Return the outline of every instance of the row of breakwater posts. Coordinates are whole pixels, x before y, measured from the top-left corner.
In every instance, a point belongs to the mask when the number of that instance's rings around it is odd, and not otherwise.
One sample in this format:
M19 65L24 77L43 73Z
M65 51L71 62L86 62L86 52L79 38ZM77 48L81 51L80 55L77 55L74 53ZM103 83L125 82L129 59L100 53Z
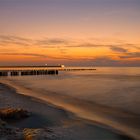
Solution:
M10 67L6 66L8 67L0 67L0 77L3 76L21 76L36 75L58 75L59 73L59 71L78 71L91 70L95 70L97 69L90 67L92 68L82 68L74 67L76 68L70 67L72 68L68 67L62 67L64 68L60 67L56 66L57 67L37 66L32 67L30 66L26 66L22 67L20 66Z
M21 70L15 71L17 70L13 70L9 71L0 71L0 76L20 76L35 75L58 75L58 70L25 70L19 71Z

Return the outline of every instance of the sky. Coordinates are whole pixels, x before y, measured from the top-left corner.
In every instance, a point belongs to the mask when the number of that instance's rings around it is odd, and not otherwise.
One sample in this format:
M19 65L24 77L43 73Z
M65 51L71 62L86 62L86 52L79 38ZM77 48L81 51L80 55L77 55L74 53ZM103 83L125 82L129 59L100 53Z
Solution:
M69 66L140 66L140 0L0 0L0 65L42 65L47 64L52 65L63 64Z

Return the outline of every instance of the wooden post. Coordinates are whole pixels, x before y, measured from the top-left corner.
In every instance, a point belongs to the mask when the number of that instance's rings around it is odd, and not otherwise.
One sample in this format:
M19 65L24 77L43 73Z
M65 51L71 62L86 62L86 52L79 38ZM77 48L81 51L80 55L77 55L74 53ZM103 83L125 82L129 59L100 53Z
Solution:
M0 71L0 76L8 76L8 72L6 71L2 71L1 73Z
M56 75L58 75L58 70L56 70Z

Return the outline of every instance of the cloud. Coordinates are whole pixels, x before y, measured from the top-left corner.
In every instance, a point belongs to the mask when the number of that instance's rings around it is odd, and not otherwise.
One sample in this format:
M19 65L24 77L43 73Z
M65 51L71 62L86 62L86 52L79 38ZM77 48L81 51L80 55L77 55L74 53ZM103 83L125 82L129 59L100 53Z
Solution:
M73 60L77 62L77 63L80 62L80 65L87 66L115 66L113 67L120 66L140 66L140 61L136 60L130 60L130 61L126 59L117 60L113 58L110 56L101 56L103 57L91 58L87 58L80 60L76 61L78 60Z
M100 42L96 42L96 40L93 40L93 42L87 41L86 43L86 41L70 39L54 38L50 38L34 39L30 39L16 36L6 35L8 36L0 35L0 48L1 54L10 55L22 55L38 57L46 57L51 59L70 59L71 56L67 56L68 53L70 48L74 49L75 48L93 48L91 51L95 48L101 48L99 49L106 48L107 48L111 50L118 55L118 57L122 59L133 58L138 58L140 57L140 53L138 52L133 52L135 53L129 52L132 49L130 48L134 48L139 51L140 47L140 45L138 44L132 44L125 42L117 42L107 43L107 44L101 41ZM11 44L15 44L17 45L15 49L19 49L17 47L21 48L25 47L30 47L31 49L34 47L38 48L39 49L46 49L53 48L57 49L58 52L61 53L61 57L59 56L48 56L36 53L20 53L14 53L14 50L10 50L10 46ZM100 62L104 60L108 60L110 63L113 62L114 62L114 60L104 57L106 58L98 58L97 61L99 60ZM82 57L81 60L83 59L83 60L87 58ZM22 49L21 49L19 51L23 52L22 51ZM73 58L71 59L75 59L77 58ZM103 53L102 55L104 55ZM5 53L6 52L8 53Z
M110 46L110 49L113 51L117 52L124 53L128 52L128 49L122 48L124 47L114 46Z
M73 48L93 48L100 47L104 47L105 45L98 44L88 43L76 43L78 44L68 45L64 47Z
M108 56L101 56L103 57L99 57L89 60L91 61L92 60L93 65L100 66L104 66L115 65L120 62L118 61L120 60L116 60Z
M24 46L28 46L32 44L32 40L20 37L12 36L8 36L0 35L0 44L3 45L8 45L6 44L10 45L8 44L14 44Z
M78 65L85 66L122 66L126 64L121 62L123 61L117 60L116 60L112 58L109 56L103 56L101 57L96 58L92 57L82 57L78 59L74 59L71 61L66 60L68 63L65 64L71 64L72 66L72 64L76 65L80 64Z
M118 56L123 59L132 58L140 58L140 52L134 52L130 53L126 53L126 54L122 56Z
M42 48L40 47L45 48L45 47L48 48L55 48L61 45L62 47L62 45L66 45L70 42L68 40L56 38L53 38L49 39L51 38L41 39L29 39L21 37L14 36L6 35L8 36L0 35L0 44L1 46L5 46L13 44L23 47L24 45L24 47L29 46L27 47L32 46L36 47L35 46Z
M93 40L92 42L88 41L87 42L80 40L77 43L77 40L71 39L53 38L31 39L16 36L6 35L8 36L0 35L0 44L2 45L17 44L17 45L22 47L25 46L29 46L36 47L34 46L41 48L58 48L62 47L69 48L92 48L107 47L114 51L119 52L127 52L127 49L125 49L125 47L128 48L132 48L131 47L135 48L140 49L140 45L136 44L130 44L125 42L117 43L118 42L110 43L106 44L101 41L99 42L101 43L94 43L97 42Z
M15 55L19 56L24 55L22 56L27 56L40 57L48 57L45 55L33 53L0 53L2 55Z
M49 59L62 60L73 60L73 58L68 55L60 56L53 56L41 54L33 53L0 53L0 55L5 55L14 56L12 55L19 56L29 56L34 57L45 58Z
M43 42L44 41L48 43L49 44L67 44L69 42L63 39L54 38L54 39L40 40Z
M33 45L36 45L42 47L57 47L59 45L65 45L69 43L69 41L63 39L55 38L50 39L48 38L49 39L44 39L36 40L36 43ZM56 45L57 45L57 46L56 46Z

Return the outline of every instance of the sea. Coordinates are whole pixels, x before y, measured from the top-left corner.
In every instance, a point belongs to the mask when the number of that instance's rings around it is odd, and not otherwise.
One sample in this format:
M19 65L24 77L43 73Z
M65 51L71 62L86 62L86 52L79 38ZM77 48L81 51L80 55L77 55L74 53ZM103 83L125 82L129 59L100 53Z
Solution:
M20 76L15 76L6 78L11 84L16 85L17 90L22 94L29 95L50 103L71 112L76 116L92 121L98 122L102 124L102 123L108 126L113 127L118 130L128 133L129 132L136 136L138 132L137 127L139 130L138 126L133 126L127 122L134 121L133 118L140 118L140 67L95 67L96 70L76 71L60 71L58 75L54 75ZM123 121L127 119L129 121Z

